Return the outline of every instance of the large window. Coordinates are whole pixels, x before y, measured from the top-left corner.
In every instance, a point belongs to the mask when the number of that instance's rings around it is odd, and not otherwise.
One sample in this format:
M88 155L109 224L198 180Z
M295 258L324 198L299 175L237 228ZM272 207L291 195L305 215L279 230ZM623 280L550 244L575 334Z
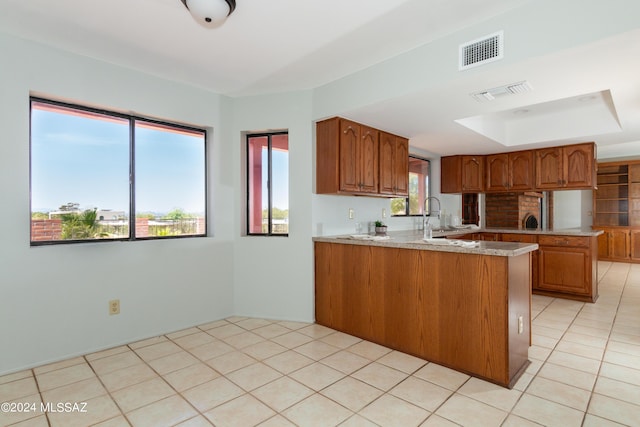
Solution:
M203 130L73 105L31 98L31 244L110 240L125 240L206 235L206 179L205 150L206 132Z
M428 199L430 195L430 161L416 157L409 156L409 195L405 198L394 198L391 202L391 215L396 216L419 215L423 215L423 209L427 208L427 216L430 210L428 203Z
M276 133L248 134L246 147L247 161L247 235L274 235L287 236L289 231L289 201L288 150L288 133L284 132Z

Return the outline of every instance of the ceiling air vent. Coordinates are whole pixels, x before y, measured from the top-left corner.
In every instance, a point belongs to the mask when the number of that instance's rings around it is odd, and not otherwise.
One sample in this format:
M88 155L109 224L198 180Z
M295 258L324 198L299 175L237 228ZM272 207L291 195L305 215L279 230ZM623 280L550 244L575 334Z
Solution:
M503 30L495 33L460 45L459 52L459 70L463 70L491 62L498 60L503 58L504 51L503 46Z
M514 83L481 91L470 94L473 98L480 102L491 101L497 98L504 96L518 94L532 91L533 89L528 81L522 81L520 82Z

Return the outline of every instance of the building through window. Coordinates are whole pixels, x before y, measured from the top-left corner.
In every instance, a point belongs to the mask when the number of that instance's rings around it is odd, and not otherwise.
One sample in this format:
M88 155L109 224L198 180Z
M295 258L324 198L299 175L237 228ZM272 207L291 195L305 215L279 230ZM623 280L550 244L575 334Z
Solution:
M31 182L31 244L80 242L85 241L123 240L195 236L206 236L206 130L36 98L31 98Z

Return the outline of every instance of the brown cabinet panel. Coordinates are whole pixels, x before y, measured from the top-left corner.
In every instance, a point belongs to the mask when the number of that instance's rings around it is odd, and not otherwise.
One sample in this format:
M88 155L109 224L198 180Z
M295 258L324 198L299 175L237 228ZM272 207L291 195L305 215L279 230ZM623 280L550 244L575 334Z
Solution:
M441 193L462 193L462 167L461 156L447 156L441 158Z
M513 152L486 156L486 184L485 188L486 192L501 191L525 191L534 189L534 166L533 151L529 151Z
M528 351L530 336L530 254L513 257L504 257L335 243L315 242L315 294L316 322L352 335L477 376L510 388L528 364ZM521 315L524 321L523 330L518 331L518 319Z
M378 131L369 127L361 125L361 142L359 145L360 151L359 155L360 159L359 170L360 180L360 191L368 193L378 193L379 158L378 137Z
M589 295L591 288L590 284L591 268L591 254L589 249L581 248L539 246L539 279L538 288L542 290L554 291L579 295Z
M563 147L564 178L564 186L568 188L587 188L595 186L595 144L582 144Z
M550 189L577 188L595 188L596 184L595 165L595 143L580 144L542 149L535 150L536 164L535 174L536 176L536 188L540 190Z
M535 234L506 233L501 233L501 241L509 242L532 243L538 243L538 238Z
M360 171L361 160L359 156L360 151L359 147L360 143L360 125L343 119L340 124L340 142L339 149L340 155L339 159L340 169L340 190L350 192L359 192L361 180L359 175Z
M630 230L630 254L631 260L636 262L640 262L640 230Z
M341 118L336 117L316 123L316 193L321 194L336 194L378 196L392 197L397 195L405 197L408 193L408 140L382 132L374 128ZM394 192L380 191L379 178L385 179L385 184L389 186ZM387 135L394 140L384 140L381 152L380 134ZM380 155L383 155L384 165L380 164Z
M510 172L509 176L510 190L526 191L534 189L534 164L533 151L527 151L509 153L509 160Z
M409 161L408 144L408 140L385 132L380 132L379 185L381 195L382 194L400 196L408 196L408 167Z
M494 191L505 191L509 189L509 174L510 170L509 165L509 155L505 153L505 154L490 155L486 156L486 185L485 189L487 192Z
M441 158L441 193L475 193L484 191L484 156L446 156Z
M609 257L615 259L626 260L630 258L630 231L628 230L612 229L614 230L609 231Z
M555 148L540 149L535 151L536 155L536 189L555 189L563 186L563 176L562 151L560 147L553 147Z
M538 242L540 245L565 246L585 247L589 247L590 243L590 237L570 236L546 235L542 235L538 237Z
M408 196L409 192L409 184L408 180L409 170L409 140L405 138L396 137L396 152L394 166L396 188L395 195Z
M484 157L480 156L462 156L462 192L482 192L484 189Z

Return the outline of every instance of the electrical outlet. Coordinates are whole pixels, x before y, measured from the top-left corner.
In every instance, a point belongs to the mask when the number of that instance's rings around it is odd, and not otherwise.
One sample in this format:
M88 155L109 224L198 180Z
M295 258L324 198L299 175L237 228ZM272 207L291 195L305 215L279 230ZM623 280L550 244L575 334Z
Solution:
M524 329L524 323L523 316L518 316L518 334L519 334L523 333Z
M349 208L348 213L348 218L350 219L354 219L354 210L353 208Z
M109 303L109 314L111 315L115 315L120 314L120 303L119 299L114 299L116 300L110 300Z
M386 218L386 208L383 208L382 211L382 218Z

